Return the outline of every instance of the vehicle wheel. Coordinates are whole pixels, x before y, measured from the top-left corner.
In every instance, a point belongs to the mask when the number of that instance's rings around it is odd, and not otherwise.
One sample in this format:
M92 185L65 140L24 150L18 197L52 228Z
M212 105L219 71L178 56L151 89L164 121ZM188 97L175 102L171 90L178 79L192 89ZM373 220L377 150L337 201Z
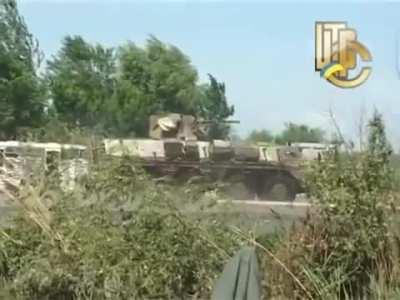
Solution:
M226 195L234 200L252 200L255 198L255 194L256 194L255 190L252 186L252 182L251 178L247 177L243 177L242 175L237 176L233 175L228 180L224 182L224 186L223 190Z
M246 185L245 183L241 182L237 182L235 183L227 183L227 185L224 190L225 190L225 194L234 200L253 200L256 193L252 193Z
M286 177L280 178L272 178L269 180L267 180L262 192L261 198L262 200L281 201L291 201L295 200L296 195L297 191L296 187L296 183L293 179Z

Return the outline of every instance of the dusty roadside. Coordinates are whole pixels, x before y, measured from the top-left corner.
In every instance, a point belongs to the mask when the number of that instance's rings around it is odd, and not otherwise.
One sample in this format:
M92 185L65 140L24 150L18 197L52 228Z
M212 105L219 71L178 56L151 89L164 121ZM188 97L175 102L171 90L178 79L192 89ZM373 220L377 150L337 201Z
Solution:
M9 202L9 201L5 195L1 193L0 194L0 227L6 224L6 223L13 211L14 210Z

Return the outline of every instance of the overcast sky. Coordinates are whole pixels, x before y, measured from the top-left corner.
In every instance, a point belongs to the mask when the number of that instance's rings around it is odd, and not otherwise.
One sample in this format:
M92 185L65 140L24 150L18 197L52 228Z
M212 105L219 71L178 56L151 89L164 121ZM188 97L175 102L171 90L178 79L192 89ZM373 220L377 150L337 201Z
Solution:
M397 37L400 30L400 3L344 2L266 2L156 1L56 1L20 1L20 9L32 33L38 38L47 58L56 53L64 36L68 34L77 34L92 42L98 42L110 46L117 46L129 39L141 45L150 34L166 42L176 45L191 58L193 65L198 69L201 81L206 80L206 74L210 73L226 84L229 101L235 105L236 111L235 118L241 120L241 125L236 125L239 133L244 134L254 128L265 128L274 131L281 130L287 121L300 122L329 129L330 124L327 112L331 107L345 134L354 138L361 110L376 107L384 114L390 136L396 145L400 144L400 78L397 66ZM357 30L359 40L369 48L373 57L373 74L366 83L355 89L343 90L330 85L314 71L314 21L347 21L349 26Z

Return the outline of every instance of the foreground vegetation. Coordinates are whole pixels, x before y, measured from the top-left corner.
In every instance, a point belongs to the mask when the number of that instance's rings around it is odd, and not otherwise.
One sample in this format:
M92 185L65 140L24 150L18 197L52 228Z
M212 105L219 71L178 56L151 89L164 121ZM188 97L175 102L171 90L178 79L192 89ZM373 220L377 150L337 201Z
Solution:
M91 171L72 193L61 192L51 178L43 178L39 184L21 189L13 198L19 210L11 226L0 231L0 275L4 297L11 299L166 299L209 298L214 283L225 263L242 245L248 244L256 247L263 272L264 294L266 298L291 299L393 299L399 289L399 231L394 212L398 202L394 176L390 164L390 148L387 142L381 117L376 113L369 125L369 140L366 150L359 155L331 154L321 162L311 165L307 173L307 182L310 196L316 206L304 220L285 231L255 237L244 228L225 221L224 213L212 214L201 213L214 207L215 191L209 186L189 184L179 188L155 184L130 159L112 160L100 160L102 164L92 164Z
M203 222L199 215L180 213L195 204L203 194L195 187L172 194L167 187L157 186L149 180L141 170L136 169L130 160L114 161L95 169L76 192L66 194L56 189L49 188L51 182L40 188L23 190L16 200L21 208L14 222L14 226L3 231L0 238L0 276L6 283L4 288L11 296L26 299L109 299L178 298L185 299L189 297L203 298L208 296L214 280L222 268L224 263L239 246L239 241L218 222Z
M396 210L398 206L398 174L391 169L391 150L387 142L381 117L376 113L369 125L369 139L364 152L354 155L333 153L308 169L306 182L314 207L303 221L280 233L257 236L242 227L232 227L222 212L206 215L201 213L216 206L214 187L190 184L172 188L152 181L130 160L93 159L89 175L81 181L73 192L60 191L55 181L56 176L37 178L11 195L18 213L8 228L0 229L0 297L8 299L167 299L208 298L215 280L226 262L242 245L249 244L256 247L263 270L263 293L266 298L289 299L392 299L400 296L399 252L400 240ZM65 37L62 48L49 64L44 76L37 74L42 57L37 45L20 16L14 0L0 0L0 32L4 41L0 45L0 104L2 115L0 122L0 138L5 139L20 137L53 141L74 141L98 133L120 136L145 134L145 119L150 113L169 111L192 113L208 118L220 120L233 114L233 108L227 104L224 85L210 75L210 84L202 85L197 82L197 73L186 56L178 49L151 38L144 49L128 42L116 51L88 43L79 37ZM273 137L267 132L254 132L251 141L284 142L302 136L304 141L321 141L323 132L289 123L282 135ZM226 136L227 129L214 127L214 136Z
M397 185L390 163L391 149L387 141L381 116L376 112L369 124L369 139L364 152L354 155L333 153L322 162L311 166L307 180L309 195L318 209L305 220L303 225L290 231L287 236L278 247L276 254L291 271L298 280L283 272L272 271L273 278L270 291L291 299L296 297L318 299L334 298L345 299L392 299L399 285L399 234L396 213L398 205Z

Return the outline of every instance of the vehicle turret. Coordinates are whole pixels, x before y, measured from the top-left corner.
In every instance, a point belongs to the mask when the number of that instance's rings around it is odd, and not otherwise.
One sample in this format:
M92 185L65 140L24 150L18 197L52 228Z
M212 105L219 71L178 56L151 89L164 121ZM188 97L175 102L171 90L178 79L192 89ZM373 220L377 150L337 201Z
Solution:
M214 120L206 120L189 115L172 113L168 114L150 115L149 126L149 137L153 139L166 139L173 138L184 141L205 140L209 140L208 135L208 131L211 125L216 124L235 124L240 122L236 120L224 120L220 121Z

